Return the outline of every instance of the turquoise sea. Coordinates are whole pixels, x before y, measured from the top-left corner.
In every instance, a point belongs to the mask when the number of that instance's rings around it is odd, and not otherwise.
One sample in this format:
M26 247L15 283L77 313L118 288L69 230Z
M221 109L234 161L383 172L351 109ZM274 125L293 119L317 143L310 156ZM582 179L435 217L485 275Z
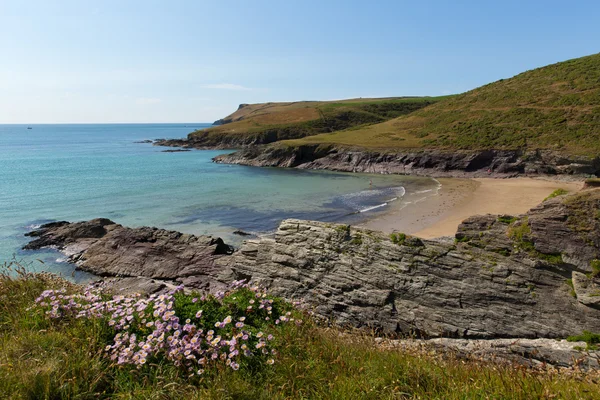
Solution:
M23 234L40 224L57 220L73 221L104 217L127 226L153 226L190 233L216 235L239 247L242 238L231 234L236 228L258 234L271 233L282 219L290 217L338 222L355 223L383 212L391 205L401 201L405 192L429 190L437 183L427 178L308 171L213 164L211 158L228 151L196 150L188 152L164 153L165 148L137 142L148 139L185 137L192 130L210 125L196 124L106 124L30 125L0 125L0 263L17 258L35 270L47 270L83 280L85 274L73 272L73 267L63 261L61 254L53 250L31 251L19 250L28 240Z

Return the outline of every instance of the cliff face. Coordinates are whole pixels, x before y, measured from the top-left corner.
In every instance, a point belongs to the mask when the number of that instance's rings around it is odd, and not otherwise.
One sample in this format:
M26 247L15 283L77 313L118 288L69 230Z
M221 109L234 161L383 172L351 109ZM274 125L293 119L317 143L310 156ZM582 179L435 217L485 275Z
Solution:
M299 146L267 146L247 148L231 154L214 157L213 162L257 166L279 167L373 173L423 175L440 177L453 176L486 176L491 174L508 176L521 174L530 175L600 175L600 158L579 157L575 156L567 157L548 151L537 151L527 152L512 150L455 151L433 150L409 150L402 152L387 152L359 150L329 145L303 145Z
M218 290L233 279L248 279L261 282L273 293L289 299L303 300L317 315L342 325L373 328L388 334L411 333L429 337L491 338L498 337L547 338L564 337L587 330L600 332L600 260L600 189L594 189L570 196L551 199L521 216L477 216L464 221L457 232L455 241L428 241L399 234L387 236L382 233L339 225L297 220L284 220L273 238L250 240L239 250L230 255L230 248L219 239L189 235L153 228L126 228L104 219L70 224L65 222L46 225L31 235L38 237L27 248L53 245L66 252L80 268L101 276L126 278L117 282L118 287L132 289L132 285L148 291L155 291L166 285L182 283L191 288Z

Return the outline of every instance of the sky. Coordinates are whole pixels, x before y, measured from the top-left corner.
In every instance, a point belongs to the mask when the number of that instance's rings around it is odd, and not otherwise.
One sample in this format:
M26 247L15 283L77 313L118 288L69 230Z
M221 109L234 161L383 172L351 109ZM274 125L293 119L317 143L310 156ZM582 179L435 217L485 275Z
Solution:
M0 123L116 123L139 122L211 122L232 113L240 103L421 95L435 96L461 92L547 64L600 52L600 1L510 0L503 1L305 0L239 1L167 0L0 0Z

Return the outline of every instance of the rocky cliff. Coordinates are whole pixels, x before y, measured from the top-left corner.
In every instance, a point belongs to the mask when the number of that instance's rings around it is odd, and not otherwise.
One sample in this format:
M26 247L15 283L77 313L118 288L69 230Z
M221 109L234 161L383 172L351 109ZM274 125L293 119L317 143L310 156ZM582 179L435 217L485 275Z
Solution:
M80 268L102 276L130 278L130 282L120 286L144 284L146 289L158 290L160 285L180 284L215 291L233 279L249 279L261 282L276 294L289 299L303 300L318 315L342 325L371 328L386 333L414 334L427 337L494 338L502 337L545 338L565 337L585 330L600 331L600 288L597 276L600 267L600 189L549 199L523 216L475 216L463 222L454 241L428 241L400 234L387 236L382 233L340 225L298 220L283 221L274 237L247 241L240 250L230 254L230 248L219 239L203 236L186 235L154 228L126 228L104 219L72 224L64 222L46 225L30 235L37 237L27 248L55 246L67 253Z
M393 152L373 151L329 145L308 145L292 146L274 145L272 146L257 146L246 148L234 153L215 157L214 162L221 163L275 167L289 167L293 168L373 173L421 175L440 177L450 177L536 175L600 175L600 157L592 158L581 156L565 156L549 151L491 150L474 151L458 150L454 151L418 149Z

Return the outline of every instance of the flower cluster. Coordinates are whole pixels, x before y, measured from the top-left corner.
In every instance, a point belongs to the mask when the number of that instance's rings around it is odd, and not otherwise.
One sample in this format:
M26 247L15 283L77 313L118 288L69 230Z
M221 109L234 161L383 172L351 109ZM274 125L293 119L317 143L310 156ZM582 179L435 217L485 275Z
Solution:
M119 364L128 364L140 367L150 362L158 362L165 359L185 369L192 374L202 374L209 365L221 362L235 370L240 369L240 364L258 361L273 365L276 352L273 345L276 341L272 333L279 324L290 322L303 322L294 318L288 304L268 296L265 291L256 286L251 286L241 281L235 281L227 291L205 296L184 293L182 285L165 294L156 294L145 298L139 295L110 297L103 294L101 288L90 286L80 293L67 294L65 290L46 290L36 300L36 304L50 319L93 318L104 320L116 333L113 342L107 345L105 350L110 359Z

